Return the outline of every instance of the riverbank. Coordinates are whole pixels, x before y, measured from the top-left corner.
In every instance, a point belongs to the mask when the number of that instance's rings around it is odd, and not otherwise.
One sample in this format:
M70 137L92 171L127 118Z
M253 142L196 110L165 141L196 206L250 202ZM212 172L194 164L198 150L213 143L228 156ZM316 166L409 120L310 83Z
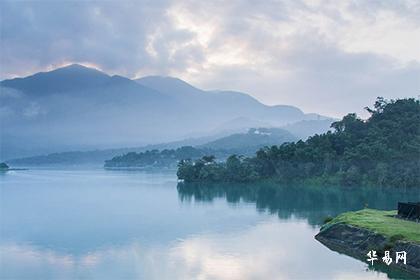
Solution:
M366 261L368 252L372 250L376 250L378 260L373 264L381 264L384 256L384 251L389 251L393 261L390 266L415 274L416 276L420 276L420 223L395 218L396 211L382 211L370 209L365 209L360 211L343 213L321 227L320 232L314 237L319 241L332 250ZM401 261L397 264L395 261L396 252L406 251L407 255L407 261L405 265Z

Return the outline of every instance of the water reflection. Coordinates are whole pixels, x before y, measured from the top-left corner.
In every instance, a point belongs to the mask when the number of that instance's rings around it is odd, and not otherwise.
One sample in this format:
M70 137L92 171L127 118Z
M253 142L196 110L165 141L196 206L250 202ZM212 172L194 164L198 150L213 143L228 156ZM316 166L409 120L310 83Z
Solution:
M401 189L366 187L352 188L296 185L281 185L271 182L264 182L252 184L216 184L178 183L177 187L180 201L187 202L192 200L200 202L210 202L217 198L225 198L227 202L234 204L242 202L255 203L257 211L275 214L281 219L289 219L292 217L306 219L310 225L321 225L327 216L335 216L343 212L348 211L360 210L366 207L378 209L389 210L396 209L397 201L420 201L420 192L415 189Z
M314 231L312 237L318 232L319 226L323 224L326 217L335 216L343 212L359 210L367 207L386 210L396 209L397 201L420 201L420 192L415 189L406 189L363 187L355 188L291 185L281 185L271 182L263 182L254 184L215 184L179 183L177 187L180 200L187 203L194 202L208 203L216 199L224 198L233 205L240 203L255 203L258 212L267 212L277 216L288 223L287 228L293 227L295 219L304 220L313 227ZM389 278L412 279L413 275L390 268L380 264L373 267L366 266L366 270L386 273ZM288 253L298 249L309 253L310 258L325 260L321 254L325 253L319 251L314 254L314 244L308 243L302 247L286 248ZM308 235L298 236L300 231L294 231L289 233L283 238L299 241L290 243L295 246L308 239ZM336 275L332 278L354 279L355 275L351 273L347 274L341 270L340 276ZM331 272L321 271L322 266L318 266L317 273L332 276ZM305 259L305 267L314 260ZM287 275L293 278L299 275ZM364 279L369 275L359 276ZM337 265L343 266L342 262ZM332 267L327 268L333 271Z
M50 249L27 246L20 246L12 245L0 247L3 255L1 275L3 279L36 279L219 279L223 280L264 279L387 279L387 275L373 272L367 273L361 264L348 261L346 256L339 256L306 238L314 232L305 222L293 223L285 226L274 221L265 222L241 231L229 234L211 233L190 236L185 239L162 246L145 246L136 242L123 246L104 248L81 255L63 254ZM292 237L300 242L290 241Z
M357 190L339 189L305 188L294 186L280 187L273 184L241 185L177 185L175 174L152 174L137 172L112 172L100 170L68 171L55 170L28 170L0 176L0 279L203 279L386 279L395 275L367 270L366 264L329 250L313 239L324 216L333 215L341 211L360 208L366 203L379 208L394 208L395 201L414 197L412 193L399 191Z

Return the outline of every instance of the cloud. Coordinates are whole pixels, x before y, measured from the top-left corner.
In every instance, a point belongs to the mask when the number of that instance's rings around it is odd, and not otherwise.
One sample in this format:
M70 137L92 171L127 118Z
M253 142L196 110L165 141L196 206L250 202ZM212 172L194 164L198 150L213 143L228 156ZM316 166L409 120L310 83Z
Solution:
M318 1L314 0L290 1L181 1L73 1L61 3L45 1L21 2L1 1L1 62L0 77L6 78L25 75L71 62L90 63L110 73L134 77L153 74L177 76L204 88L228 88L247 92L268 104L290 104L298 106L305 110L336 116L355 111L359 113L379 95L392 98L418 95L420 75L420 3L416 1Z
M94 63L105 70L127 74L135 72L139 66L149 64L149 57L144 51L148 30L155 25L154 21L163 17L165 11L158 5L165 5L162 1L155 5L152 1L134 2L102 2L68 1L64 3L49 1L34 1L32 2L2 2L2 30L1 34L2 50L1 60L4 66L2 70L2 76L14 75L41 69L74 61Z

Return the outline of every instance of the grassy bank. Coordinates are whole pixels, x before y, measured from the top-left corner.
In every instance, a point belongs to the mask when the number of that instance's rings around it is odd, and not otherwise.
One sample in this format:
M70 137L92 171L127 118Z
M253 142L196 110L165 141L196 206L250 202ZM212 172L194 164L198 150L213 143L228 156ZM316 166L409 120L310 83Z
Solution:
M410 241L415 243L420 244L420 223L394 218L398 211L383 211L371 209L365 209L359 211L343 213L324 225L322 229L337 223L343 223L367 229L390 238L391 241L402 240Z

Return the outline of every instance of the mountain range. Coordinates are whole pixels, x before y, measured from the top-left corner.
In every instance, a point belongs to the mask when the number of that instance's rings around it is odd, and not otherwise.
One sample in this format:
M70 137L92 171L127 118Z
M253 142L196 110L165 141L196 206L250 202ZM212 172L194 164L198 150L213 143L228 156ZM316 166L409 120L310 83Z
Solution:
M247 133L237 133L214 140L197 147L207 148L215 150L229 150L234 153L245 154L252 154L261 147L275 145L279 145L285 142L292 142L299 139L288 131L280 128L253 128L249 129Z
M296 107L285 105L269 106L244 93L229 91L207 91L199 89L177 78L156 76L150 76L134 80L115 75L111 76L101 71L76 64L45 72L37 73L27 77L0 81L0 117L1 125L0 160L62 151L104 149L113 149L123 147L136 147L153 144L177 141L189 138L208 137L212 135L224 136L237 132L243 132L252 127L269 127L292 126L302 121L321 122L331 122L330 118L314 114L306 114Z
M7 163L13 166L27 167L32 166L78 166L82 165L87 166L102 166L105 161L113 158L119 156L134 152L139 153L149 151L155 151L174 150L183 147L191 148L194 147L196 151L209 152L213 153L219 157L225 157L232 154L251 156L259 149L265 146L279 145L285 142L291 142L299 139L288 131L280 128L251 128L245 133L236 133L215 139L217 135L206 137L186 139L179 141L137 147L114 149L83 151L75 151L63 152L12 159L7 160Z

